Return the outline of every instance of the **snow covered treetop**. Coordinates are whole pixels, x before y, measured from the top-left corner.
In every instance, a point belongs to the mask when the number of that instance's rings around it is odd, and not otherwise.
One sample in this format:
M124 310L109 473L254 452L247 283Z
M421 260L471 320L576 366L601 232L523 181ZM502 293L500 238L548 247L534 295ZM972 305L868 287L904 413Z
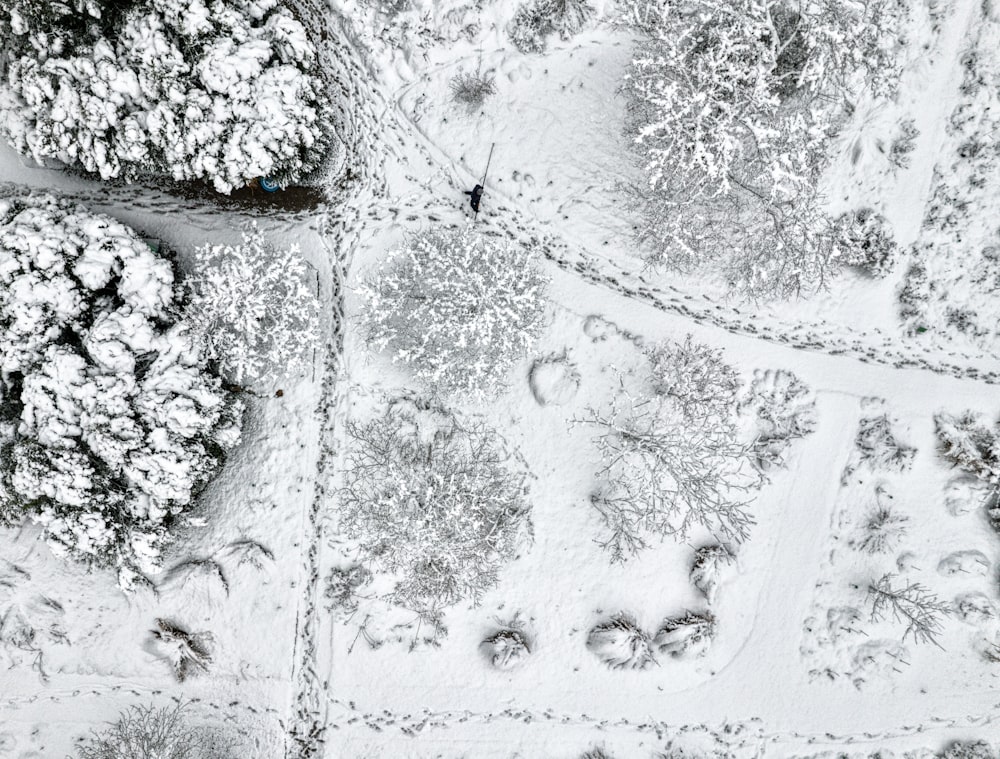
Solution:
M0 200L0 521L16 522L26 517L42 525L53 551L118 569L125 585L139 572L155 572L168 527L220 467L226 451L239 440L242 407L206 369L206 358L187 325L171 318L176 286L171 262L157 256L131 229L110 218L49 197Z
M63 3L17 0L0 6L0 41L10 49L10 59L0 83L0 122L12 147L40 162L49 157L107 179L121 177L130 181L144 175L167 175L176 180L205 180L225 194L262 175L292 180L318 166L329 143L329 119L322 117L322 85L315 71L316 51L300 22L275 0L143 0L133 3L92 0Z

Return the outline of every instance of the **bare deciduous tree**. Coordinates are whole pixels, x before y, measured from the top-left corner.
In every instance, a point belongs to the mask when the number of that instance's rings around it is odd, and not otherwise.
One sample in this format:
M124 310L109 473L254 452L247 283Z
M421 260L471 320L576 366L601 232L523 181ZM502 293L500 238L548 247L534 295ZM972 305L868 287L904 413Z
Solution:
M613 561L620 561L648 547L648 536L672 536L683 540L695 526L702 526L725 541L739 543L746 539L753 521L746 498L759 482L748 469L747 446L739 441L732 421L717 420L701 425L683 414L675 400L664 396L636 397L622 389L605 409L592 409L582 422L599 428L594 439L604 463L599 476L603 482L591 499L611 534L600 543L611 552Z
M368 566L392 574L397 581L390 600L415 611L436 610L470 597L473 601L495 584L501 567L512 559L531 534L527 496L527 475L516 456L495 432L478 422L464 422L442 409L407 401L396 401L381 415L364 422L351 421L345 426L352 445L347 455L340 501L341 528L357 542Z

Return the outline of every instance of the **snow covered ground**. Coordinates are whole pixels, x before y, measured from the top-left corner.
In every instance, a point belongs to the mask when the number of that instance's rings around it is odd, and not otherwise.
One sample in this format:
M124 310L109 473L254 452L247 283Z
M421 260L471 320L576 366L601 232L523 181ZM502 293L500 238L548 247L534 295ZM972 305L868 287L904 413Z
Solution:
M546 54L519 54L505 37L516 3L415 0L388 12L348 0L310 7L313 24L326 32L341 91L354 104L348 176L320 209L285 212L226 209L147 186L109 187L29 164L0 148L2 190L54 189L166 242L185 260L203 242L232 242L250 220L278 244L296 243L319 276L327 336L308 371L281 386L253 388L243 441L200 502L206 525L183 533L152 590L123 596L110 573L88 572L53 558L32 528L0 530L0 756L29 759L65 756L77 739L133 704L190 699L202 719L238 728L254 757L575 757L598 745L615 757L703 755L743 757L933 755L954 740L985 739L1000 751L1000 665L983 656L1000 642L1000 535L992 530L972 484L938 455L933 420L938 412L1000 414L994 287L975 275L996 232L995 148L988 148L1000 77L1000 11L976 0L933 3L937 27L914 30L926 50L909 67L896 103L861 105L842 136L842 159L828 178L831 206L874 206L888 217L904 255L886 281L846 274L808 301L757 305L731 300L716 283L647 271L634 246L622 185L637 181L621 129L625 101L615 95L634 40L610 22L611 6L598 1L596 18L570 40L552 39ZM466 225L472 218L461 192L479 181L492 143L496 143L479 228L540 246L551 284L546 326L533 352L515 368L509 390L493 403L459 409L482 418L520 451L530 470L535 539L476 605L460 604L446 611L440 646L422 645L413 619L342 618L329 608L324 578L352 561L352 546L338 533L336 488L347 420L410 388L406 373L369 351L355 321L361 304L353 288L405 236L439 225ZM719 632L705 656L634 671L611 671L585 646L589 630L622 610L652 633L663 619L710 607L687 575L703 535L683 543L665 542L619 565L595 541L603 527L588 501L599 465L590 430L576 422L613 395L619 374L638 363L644 346L688 336L719 349L747 387L759 371L792 371L815 396L816 431L792 443L785 467L772 471L751 508L757 522L710 604ZM945 618L938 646L903 639L905 623L870 620L866 587L885 572L918 583L960 611ZM150 633L158 617L213 635L214 662L208 673L178 685ZM488 666L479 643L517 614L532 645L528 661L507 672ZM449 82L454 73L492 70L499 90L480 112L465 114L450 101ZM900 318L896 294L916 261L925 261L935 294L920 326ZM910 459L898 467L859 454L859 428L883 415ZM866 520L887 503L906 526L881 553L857 548ZM908 168L894 172L880 151L906 117L919 129ZM971 333L946 320L948 307L970 309L986 332ZM981 165L958 159L956 151L973 136L986 144ZM957 196L964 215L946 224L938 203ZM532 392L528 374L539 363L561 367L542 376ZM36 631L30 645L17 645L16 625ZM973 51L982 85L966 88Z

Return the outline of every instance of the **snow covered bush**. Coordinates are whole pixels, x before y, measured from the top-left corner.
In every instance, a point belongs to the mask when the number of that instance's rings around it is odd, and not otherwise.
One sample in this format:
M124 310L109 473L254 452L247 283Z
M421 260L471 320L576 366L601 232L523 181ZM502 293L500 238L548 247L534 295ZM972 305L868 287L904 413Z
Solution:
M611 669L643 670L656 663L650 643L650 636L640 628L634 618L623 612L592 628L588 634L586 645L589 650Z
M726 419L732 415L739 383L735 369L723 360L721 351L704 344L694 343L692 336L688 335L683 343L663 341L647 349L646 353L650 364L650 376L653 393L672 399L686 417L711 417Z
M911 162L911 154L915 147L915 142L920 133L915 124L915 120L911 118L902 121L899 125L899 134L895 137L890 145L888 156L889 162L896 170L907 169Z
M524 356L542 328L547 280L535 263L533 252L506 241L481 235L470 226L459 230L431 230L412 237L357 289L366 304L361 320L372 344L379 350L389 349L393 361L410 367L418 379L442 394L482 399L496 395L505 386L512 364Z
M225 194L262 175L290 182L318 166L331 142L322 82L316 70L316 50L303 27L286 5L276 0L143 0L127 3L102 0L44 3L37 0L15 0L0 7L0 35L9 57L0 86L0 122L12 147L40 162L49 157L106 179L120 177L130 182L145 175L164 175L177 180L205 180Z
M705 653L715 635L716 623L714 616L708 613L698 614L688 612L681 617L665 619L653 639L653 647L658 653L668 655L674 658L688 658L701 656Z
M942 752L937 755L941 759L997 759L998 755L986 741L955 741L948 745Z
M861 5L828 0L806 5L777 0L625 0L622 17L650 35L639 46L622 86L629 103L627 129L645 171L648 186L637 190L643 219L638 236L649 244L649 263L684 271L705 268L718 270L734 290L753 298L786 297L817 290L838 267L834 225L822 211L816 183L827 162L826 153L846 94L861 85L880 93L892 92L901 71L896 35L908 10L901 0L879 0Z
M204 632L190 633L168 620L156 618L156 629L151 631L157 655L169 664L178 682L184 682L195 674L207 672L213 658L209 648L213 639L210 633Z
M898 247L891 234L887 231L885 217L866 207L851 214L844 214L836 221L839 232L838 242L841 252L841 260L845 265L855 267L876 278L883 278L889 275L898 258Z
M578 759L613 759L612 755L608 754L603 748L597 747L586 751Z
M102 732L94 734L77 748L76 759L234 759L245 754L232 734L219 728L196 725L188 718L189 706L184 703L172 707L160 708L137 706L131 707L120 714L118 720Z
M739 406L741 414L750 419L754 434L753 453L758 467L764 470L783 465L787 451L793 440L804 437L815 430L817 419L815 394L792 372L771 370L763 371L758 370L744 396L740 399Z
M718 590L722 568L731 564L736 560L732 550L727 546L720 543L699 548L695 553L695 557L689 574L689 578L694 586L703 593L709 604L714 603Z
M557 33L565 40L570 38L581 30L594 13L594 9L589 0L531 0L519 6L508 28L508 34L515 47L522 53L544 53L549 35Z
M532 653L521 622L516 618L511 623L505 625L485 639L481 644L481 649L485 657L494 668L508 670L520 665Z
M854 446L841 480L845 482L861 467L874 472L903 472L908 470L912 465L916 449L905 444L896 437L893 421L888 414L882 414L862 418L859 423L859 427Z
M176 288L171 262L157 256L133 231L112 219L48 197L0 200L0 425L0 520L13 524L27 517L43 526L48 544L58 554L117 569L126 588L138 572L155 572L170 528L221 466L226 453L239 439L243 407L206 368L206 361L186 324L173 317Z
M244 234L242 245L207 245L197 249L193 271L187 281L189 299L185 313L194 334L206 345L207 355L217 362L221 373L230 380L241 384L276 380L290 376L311 359L311 351L319 339L319 302L311 285L312 277L294 245L285 250L275 250L257 229Z
M747 508L746 496L760 484L747 463L747 446L740 441L736 425L733 399L726 396L734 388L731 375L713 351L688 344L658 349L647 355L654 370L641 388L630 387L623 376L611 401L600 408L590 408L580 422L597 428L594 439L603 463L591 504L599 511L609 533L600 543L611 552L613 561L620 561L648 547L650 537L685 539L696 526L708 531L722 540L737 543L745 539L753 520ZM687 357L674 363L670 374L655 362L672 352ZM706 376L712 379L706 386L703 381Z
M476 421L466 423L443 410L407 401L396 401L381 415L367 422L350 421L346 427L351 445L347 453L340 499L340 524L346 536L356 541L365 562L393 576L396 584L389 597L396 604L419 611L436 610L469 598L476 602L483 592L496 584L500 569L515 557L530 535L527 475L496 433Z
M351 614L358 609L357 590L371 581L372 577L371 572L361 565L353 565L345 568L334 567L327 578L324 596L329 602L329 609L342 611L346 615Z
M1000 487L1000 436L997 424L990 425L983 416L969 411L957 415L939 413L934 416L935 427L940 454L953 465L995 488Z

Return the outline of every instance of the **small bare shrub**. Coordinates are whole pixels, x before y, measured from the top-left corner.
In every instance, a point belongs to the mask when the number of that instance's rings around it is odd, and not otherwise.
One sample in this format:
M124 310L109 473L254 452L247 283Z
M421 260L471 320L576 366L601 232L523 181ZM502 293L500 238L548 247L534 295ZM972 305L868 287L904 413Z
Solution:
M479 422L466 423L442 409L409 401L396 401L381 415L367 422L350 421L345 427L350 441L340 496L341 527L347 536L356 541L367 564L393 575L398 580L389 598L401 606L420 611L434 610L469 598L476 602L483 592L496 584L500 569L513 558L530 535L527 475L516 455L494 431Z
M693 585L703 593L709 604L713 603L717 595L719 583L719 577L722 567L729 565L736 559L728 545L716 544L702 547L696 551L689 577Z
M180 704L174 707L162 708L134 706L121 713L117 721L100 733L95 732L77 748L77 759L233 759L245 755L234 735L220 729L192 724L188 717L188 704Z
M460 72L451 78L450 85L453 100L470 113L474 112L481 108L487 99L496 93L495 77L488 73L474 73Z
M658 653L668 655L674 658L685 658L701 656L705 653L715 635L716 627L715 617L711 613L698 614L689 612L680 617L665 620L653 639L653 646Z
M522 53L544 53L549 35L557 33L565 40L570 38L581 30L594 13L594 9L588 0L532 0L519 6L508 28L508 34L515 47Z
M897 548L907 530L908 517L895 511L886 505L879 504L867 517L860 528L860 535L853 543L853 547L860 551L872 554L887 553Z
M880 621L891 615L894 620L906 624L902 639L912 636L915 643L931 643L940 647L937 639L943 629L941 619L952 612L951 607L918 583L911 583L901 587L892 587L893 574L885 574L879 580L874 580L869 584L868 591L872 621Z
M529 642L524 632L523 625L516 619L509 624L505 625L484 640L481 644L482 652L493 667L503 670L509 670L521 664L531 653Z
M206 632L190 633L165 619L156 618L156 628L151 633L161 655L170 665L178 682L183 682L195 674L207 672L212 659L209 647L212 640L211 634Z
M606 622L598 624L589 632L586 644L588 649L611 669L620 669L643 670L656 663L650 644L650 636L640 628L634 618L622 611Z
M356 596L357 590L371 581L372 573L361 565L355 565L344 568L334 567L328 576L324 592L324 596L330 603L328 608L342 611L347 614L353 613L358 607Z

